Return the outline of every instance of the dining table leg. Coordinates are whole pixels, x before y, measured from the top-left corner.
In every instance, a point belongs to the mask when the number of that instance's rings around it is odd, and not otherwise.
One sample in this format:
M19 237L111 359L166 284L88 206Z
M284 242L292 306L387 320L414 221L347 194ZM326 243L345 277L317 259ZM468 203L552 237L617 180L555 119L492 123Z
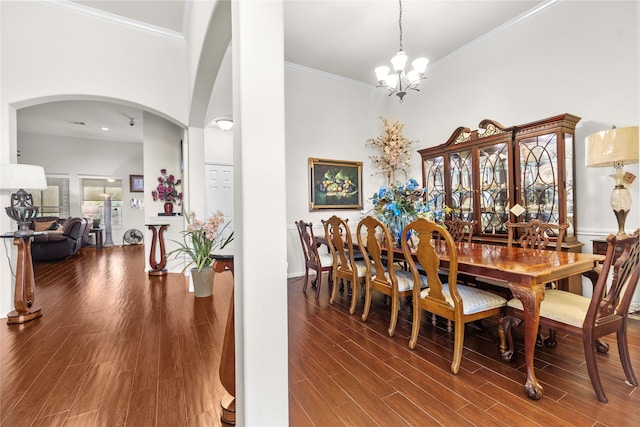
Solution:
M539 323L540 309L540 304L544 297L545 284L537 284L529 286L524 286L517 283L509 283L509 286L514 296L522 302L524 314L525 331L524 340L525 362L527 374L524 390L528 397L535 400L540 399L543 395L543 388L537 381L534 370L534 354Z

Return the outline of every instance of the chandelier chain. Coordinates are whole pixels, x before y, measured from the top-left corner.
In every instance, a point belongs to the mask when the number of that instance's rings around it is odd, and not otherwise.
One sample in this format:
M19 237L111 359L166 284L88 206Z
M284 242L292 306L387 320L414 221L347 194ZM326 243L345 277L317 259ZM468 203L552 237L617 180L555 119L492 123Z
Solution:
M400 51L404 50L403 49L402 42L403 31L402 26L402 4L401 0L399 0L399 35L400 47Z
M386 88L390 94L397 94L401 103L408 90L419 91L418 85L420 81L426 78L424 74L428 63L428 58L416 58L411 64L413 69L405 73L405 68L408 58L403 49L403 36L402 17L403 11L402 4L402 0L398 0L399 8L398 26L399 28L399 51L391 58L392 72L389 66L381 66L374 68L378 82L378 87Z

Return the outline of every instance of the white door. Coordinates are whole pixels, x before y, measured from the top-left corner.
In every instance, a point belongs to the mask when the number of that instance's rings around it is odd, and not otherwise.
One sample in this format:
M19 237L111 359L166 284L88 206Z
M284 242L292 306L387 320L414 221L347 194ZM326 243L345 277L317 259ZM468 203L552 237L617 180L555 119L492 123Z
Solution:
M213 213L220 210L224 213L226 227L223 234L224 238L228 237L233 230L233 165L225 164L205 164L205 178L206 182L205 189L205 216L208 217ZM233 250L233 242L224 249Z

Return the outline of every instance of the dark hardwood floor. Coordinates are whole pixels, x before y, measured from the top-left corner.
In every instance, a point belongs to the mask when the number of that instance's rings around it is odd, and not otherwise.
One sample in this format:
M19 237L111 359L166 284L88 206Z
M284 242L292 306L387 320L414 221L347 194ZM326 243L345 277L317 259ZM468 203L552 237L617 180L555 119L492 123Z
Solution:
M218 377L218 366L231 288L231 274L226 272L216 277L213 297L197 298L187 291L187 281L179 274L149 278L145 272L144 248L140 245L102 249L83 248L78 255L61 262L36 264L36 300L43 308L43 317L23 325L0 325L1 371L0 418L2 426L211 426L220 425L219 403L222 392Z
M308 287L306 294L302 292L303 279L289 280L289 372L291 425L348 426L505 425L630 426L640 425L640 390L625 384L614 335L606 338L611 347L608 355L598 355L598 364L609 403L603 404L596 399L588 376L581 340L566 336L559 337L556 349L540 348L536 350L536 374L546 393L540 401L529 400L522 391L525 379L522 330L517 330L520 351L511 364L501 361L498 352L497 321L485 321L481 332L466 331L461 369L457 376L450 373L453 348L452 334L446 332L446 320L431 326L431 316L424 316L419 339L415 351L408 348L411 325L410 307L403 303L394 337L388 337L389 309L380 293L374 293L371 311L366 322L361 321L362 301L353 315L349 315L347 293L340 294L333 306L328 303L328 285L323 283L320 300L314 300L315 289ZM636 378L640 373L640 320L630 320L628 335Z
M212 298L194 298L180 274L149 278L144 271L145 260L142 246L106 248L100 252L85 247L77 257L57 263L36 264L36 300L43 308L43 317L22 325L0 325L0 426L220 426L218 365L231 287L231 273L217 275ZM624 384L614 339L606 338L611 346L610 354L597 356L609 404L598 403L589 382L580 340L560 336L558 348L536 350L537 375L546 390L542 401L529 401L521 389L525 377L521 352L510 365L498 358L496 322L485 322L483 331L466 333L463 362L458 376L450 373L452 342L443 322L433 327L426 315L416 350L409 350L410 310L404 303L394 338L387 337L389 310L383 298L375 293L368 322L360 321L362 303L354 316L348 315L347 294L339 294L335 305L329 305L326 278L318 301L313 287L302 293L302 279L289 279L289 348L290 426L512 425L632 426L640 420L640 390ZM631 320L629 334L633 366L640 371L640 320Z

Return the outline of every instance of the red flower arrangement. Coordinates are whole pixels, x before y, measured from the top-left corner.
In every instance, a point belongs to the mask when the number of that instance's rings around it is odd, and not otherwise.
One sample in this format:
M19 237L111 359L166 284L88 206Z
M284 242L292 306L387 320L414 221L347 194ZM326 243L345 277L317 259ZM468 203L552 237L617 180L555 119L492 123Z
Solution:
M155 190L152 191L152 196L154 201L160 200L166 203L172 203L180 205L183 196L182 192L177 192L176 186L181 185L181 179L176 180L175 176L171 174L167 175L167 169L161 169L161 175L158 179L158 184Z

